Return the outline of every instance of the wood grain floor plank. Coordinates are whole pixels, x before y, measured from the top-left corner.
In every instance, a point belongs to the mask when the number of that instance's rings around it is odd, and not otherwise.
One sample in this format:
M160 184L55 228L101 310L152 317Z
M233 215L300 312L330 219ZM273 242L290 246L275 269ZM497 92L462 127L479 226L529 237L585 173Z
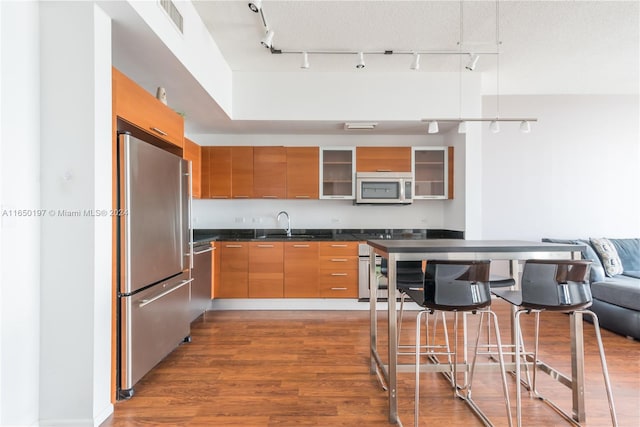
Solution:
M235 426L252 427L309 426L388 426L387 397L374 376L369 374L369 315L366 311L220 311L207 313L192 324L192 342L181 345L138 383L133 399L116 403L114 413L101 427L176 426ZM640 343L603 330L603 336L620 426L640 426ZM453 398L452 391L441 375L425 373L421 378L422 407L420 426L479 426L483 425L463 401ZM584 323L585 341L587 427L610 426L609 416L592 325ZM551 313L543 317L540 354L542 359L565 373L570 373L568 315ZM498 371L478 371L474 386L474 399L497 426L507 426ZM525 426L564 426L569 425L548 406L524 393L523 406ZM413 374L399 374L398 388L400 417L405 425L413 425ZM570 391L544 374L539 376L539 389L550 395L564 408L571 409ZM414 339L414 315L408 313L403 324L402 340L409 343ZM509 327L502 322L508 314L508 306L499 301L493 304L501 319L501 330L504 340L509 336ZM525 339L531 335L532 319L524 318ZM380 345L385 346L386 325L381 324L379 332ZM514 382L509 379L511 397L515 401ZM472 315L468 323L472 328L475 321ZM386 317L385 312L380 312L381 322Z

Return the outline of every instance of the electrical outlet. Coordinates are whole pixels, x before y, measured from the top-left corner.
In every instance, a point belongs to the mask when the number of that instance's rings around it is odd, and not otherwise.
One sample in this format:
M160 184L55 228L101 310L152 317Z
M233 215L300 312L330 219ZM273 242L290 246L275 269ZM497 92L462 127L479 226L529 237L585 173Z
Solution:
M236 223L245 223L246 221L247 220L243 217L236 217L235 220Z
M331 221L331 223L338 223L341 221L337 218L332 218Z
M426 218L422 218L421 221L423 224L427 224L428 223L428 219Z

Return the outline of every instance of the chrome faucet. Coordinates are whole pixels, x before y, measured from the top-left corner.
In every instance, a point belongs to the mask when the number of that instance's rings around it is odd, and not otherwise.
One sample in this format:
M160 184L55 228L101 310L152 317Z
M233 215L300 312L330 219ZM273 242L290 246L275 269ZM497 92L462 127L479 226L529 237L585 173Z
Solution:
M285 215L287 220L287 226L285 229L287 237L291 237L291 225L290 218L289 214L285 211L280 211L277 215L277 222L279 223L281 215Z

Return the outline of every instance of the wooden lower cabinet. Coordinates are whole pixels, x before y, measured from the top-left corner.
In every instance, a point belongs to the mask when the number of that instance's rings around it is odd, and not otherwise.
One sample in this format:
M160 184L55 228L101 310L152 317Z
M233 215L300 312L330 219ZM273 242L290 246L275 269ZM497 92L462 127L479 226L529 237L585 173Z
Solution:
M320 297L327 298L358 298L358 242L320 242L320 250L319 289Z
M217 297L222 298L248 298L249 293L248 290L249 242L220 242L219 246L220 254L220 280Z
M281 298L284 296L283 247L283 242L273 242L263 243L249 242L248 285L248 298Z
M215 242L217 270L214 266L214 298L358 298L358 242L315 242L311 241L279 242L274 241L260 242Z
M316 298L320 296L318 285L319 245L317 242L286 242L284 245L284 298Z

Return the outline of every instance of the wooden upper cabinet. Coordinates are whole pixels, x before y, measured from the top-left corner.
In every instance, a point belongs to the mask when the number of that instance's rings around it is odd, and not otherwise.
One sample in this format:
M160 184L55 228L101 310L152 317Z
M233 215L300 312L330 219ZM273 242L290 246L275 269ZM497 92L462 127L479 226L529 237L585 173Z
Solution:
M412 152L410 147L356 147L356 172L412 172L411 158Z
M231 148L231 194L233 198L252 198L254 181L253 182L254 168L253 147L247 146L235 146Z
M286 197L286 174L287 156L285 147L253 147L254 153L254 175L253 182L254 198L259 198L282 199Z
M116 116L141 129L155 136L181 148L184 144L184 121L182 117L122 73L116 69L112 68L112 87L114 102L114 112Z
M225 146L217 146L213 147L202 147L202 198L226 199L231 197L231 147Z
M286 178L287 192L287 198L294 199L318 199L319 195L319 151L318 147L286 147L286 158L287 164L286 168L287 174Z
M191 161L191 183L192 197L200 199L202 196L201 186L202 176L201 146L186 138L185 137L183 151L183 159Z

